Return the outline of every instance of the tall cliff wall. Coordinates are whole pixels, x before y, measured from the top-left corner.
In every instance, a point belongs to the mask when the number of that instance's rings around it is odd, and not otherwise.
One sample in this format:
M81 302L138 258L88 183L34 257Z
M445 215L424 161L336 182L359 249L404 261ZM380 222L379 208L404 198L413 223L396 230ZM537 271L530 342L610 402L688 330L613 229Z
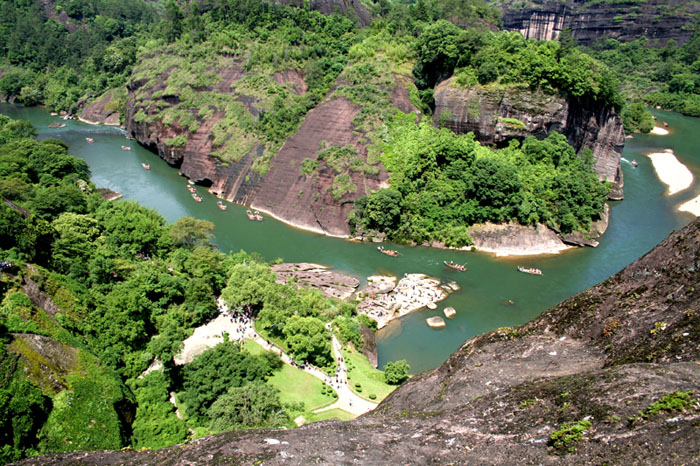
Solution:
M700 2L683 0L610 1L568 0L532 0L525 2L519 0L491 1L503 10L503 25L505 29L519 31L527 38L542 40L556 39L563 28L571 28L573 37L581 44L590 45L600 37L611 37L625 42L643 36L662 45L671 39L681 44L689 40L693 33L694 25L697 21L696 15L700 12Z
M260 135L238 123L243 120L254 126L269 103L248 88L244 81L252 76L238 62L230 62L216 69L216 83L199 89L195 92L213 96L209 116L205 112L208 107L192 108L182 105L181 96L170 87L175 67L168 68L155 79L140 79L137 75L128 85L125 124L127 133L179 170L182 175L209 189L213 195L266 212L290 224L326 234L344 236L349 234L347 216L355 199L385 185L389 176L379 162L367 163L368 137L352 123L362 108L347 98L335 96L333 89L323 102L307 113L297 131L287 139L276 154ZM394 82L387 91L393 107L408 112L416 110L409 100L409 83L403 77L393 76ZM303 75L294 69L274 74L274 81L283 88L300 95L307 91ZM250 148L238 158L222 158L220 154L223 122L233 129L229 138L233 146ZM349 148L343 159L324 160L320 154L324 148ZM263 156L270 157L268 170L261 170L259 164ZM217 105L213 98L230 101L227 105ZM189 118L189 126L181 124ZM239 113L231 119L229 113Z
M608 464L700 464L700 398L700 365L697 361L700 329L700 219L672 235L651 252L606 281L567 300L522 327L500 329L469 339L439 368L415 376L385 399L374 411L350 422L330 421L309 424L297 429L239 431L198 439L190 443L153 451L71 452L23 459L22 464L44 465L73 464L128 464L132 465L229 464L303 465L312 464L479 464L502 465L523 464L569 465ZM570 423L583 428L578 437L573 433L563 446L552 439ZM673 392L689 393L685 406L657 403Z
M526 87L494 88L471 87L463 88L455 84L453 77L437 85L434 92L435 104L434 122L439 125L447 127L458 133L474 132L478 140L487 144L502 145L512 138L523 139L529 136L543 138L554 130L567 136L570 144L578 151L588 147L593 151L595 168L601 180L613 182L614 188L610 195L610 199L621 199L623 195L623 181L620 160L625 141L622 120L613 110L605 108L592 108L574 100L530 90ZM522 125L512 121L517 119Z

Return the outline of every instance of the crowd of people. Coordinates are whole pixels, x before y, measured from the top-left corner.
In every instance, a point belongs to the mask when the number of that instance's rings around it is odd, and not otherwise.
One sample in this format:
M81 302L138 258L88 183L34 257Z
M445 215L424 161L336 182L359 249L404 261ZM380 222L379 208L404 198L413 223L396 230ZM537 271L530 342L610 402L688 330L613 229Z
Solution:
M379 328L385 326L390 320L444 299L448 295L440 286L439 280L428 277L422 274L405 274L397 286L387 293L377 293L367 297L358 304L358 312L366 314L378 322Z

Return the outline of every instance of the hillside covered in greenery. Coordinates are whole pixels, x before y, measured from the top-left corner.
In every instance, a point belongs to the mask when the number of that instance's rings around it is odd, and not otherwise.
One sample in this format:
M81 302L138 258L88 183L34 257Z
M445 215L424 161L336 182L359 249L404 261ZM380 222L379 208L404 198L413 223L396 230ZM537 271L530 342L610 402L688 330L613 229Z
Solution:
M57 139L33 140L34 130L28 123L0 117L0 144L0 331L0 413L3 463L41 452L82 449L157 448L190 439L190 429L198 435L233 429L269 426L292 426L291 419L314 407L334 400L333 390L316 381L305 395L279 392L282 364L275 354L229 340L205 352L188 364L177 366L172 361L193 329L220 313L215 298L220 295L234 312L248 312L257 318L262 331L298 361L313 364L332 373L336 368L325 323L332 323L342 342L352 341L361 349L360 322L353 304L323 297L318 291L299 289L295 283L279 284L265 262L244 252L224 254L211 245L213 224L185 217L170 225L158 214L131 201L105 202L89 181L90 173L86 163L67 154L66 145ZM177 417L169 393L177 397L182 418ZM144 373L154 360L162 362L162 369ZM314 406L302 404L311 396Z

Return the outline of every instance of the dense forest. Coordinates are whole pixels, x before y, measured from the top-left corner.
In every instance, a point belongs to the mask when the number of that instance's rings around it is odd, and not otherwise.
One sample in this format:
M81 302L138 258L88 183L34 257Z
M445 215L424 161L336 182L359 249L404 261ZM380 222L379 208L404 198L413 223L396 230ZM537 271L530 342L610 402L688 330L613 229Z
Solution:
M254 354L237 342L224 342L180 367L172 360L194 328L219 314L215 297L220 295L232 310L258 316L260 331L297 359L332 372L336 369L325 324L332 322L340 340L361 348L360 324L372 324L356 316L354 304L323 297L319 292L297 288L296 283L279 284L265 262L248 253L224 254L212 246L212 223L185 217L169 226L159 214L130 201L106 202L89 181L90 173L86 163L67 154L67 146L57 139L33 140L34 130L28 123L0 116L0 251L1 333L0 422L2 426L3 463L40 452L82 449L116 449L126 446L156 448L181 442L189 437L188 429L199 435L238 428L291 425L291 418L307 410L298 395L283 394L271 381L282 367L279 357L258 347ZM334 393L318 381L318 397L332 402ZM184 408L181 420L168 399L173 391ZM32 336L39 337L42 345L54 348L53 358L34 346ZM143 374L154 359L161 361L164 369Z
M482 146L472 134L457 135L432 120L434 85L452 76L457 86L496 89L520 87L613 109L623 114L626 132L649 131L653 124L644 105L656 105L700 117L700 34L681 47L671 42L658 49L643 38L627 44L605 39L584 51L565 32L557 42L530 41L513 32L497 31L501 12L480 0L367 1L372 23L362 28L351 9L333 15L256 0L153 1L137 0L13 0L0 3L0 94L8 100L74 114L90 100L113 91L112 106L124 116L128 85L141 84L133 94L136 121L162 120L183 132L167 143L176 149L215 111L227 115L212 128L213 154L222 165L239 160L256 145L264 148L253 169L264 176L271 160L312 109L334 96L347 99L360 109L352 122L368 152L363 159L354 146L321 145L316 159L310 157L298 168L303 176L316 176L321 161L334 172L331 194L338 201L355 202L348 221L355 233L385 234L390 240L461 247L471 243L466 227L475 223L516 221L526 225L543 223L561 232L587 231L603 210L609 186L597 180L590 150L575 151L561 134L515 140L499 149ZM225 253L213 247L213 223L185 217L170 225L156 212L129 201L107 202L91 182L87 163L68 155L68 146L58 139L35 140L32 125L0 116L0 445L0 461L7 462L44 452L81 449L160 448L213 432L254 427L292 427L296 415L317 419L304 402L312 393L315 407L332 402L337 394L317 380L304 396L286 389L288 366L262 347L227 340L182 366L173 362L188 335L220 313L219 298L236 314L252 314L258 332L296 359L332 374L336 370L327 323L341 342L362 349L361 326L377 326L348 303L277 280L266 262L252 252ZM234 63L246 75L237 85L241 95L255 97L260 111L253 117L239 98L211 89L223 81L217 71ZM376 176L382 166L390 175L388 187L358 198L350 173ZM276 73L297 70L306 86L302 94L276 81ZM398 82L406 86L413 112L401 113L391 102ZM400 362L386 366L385 381L394 385L405 381L408 368ZM48 348L66 364L57 364L36 348ZM162 370L146 371L155 360L162 364Z

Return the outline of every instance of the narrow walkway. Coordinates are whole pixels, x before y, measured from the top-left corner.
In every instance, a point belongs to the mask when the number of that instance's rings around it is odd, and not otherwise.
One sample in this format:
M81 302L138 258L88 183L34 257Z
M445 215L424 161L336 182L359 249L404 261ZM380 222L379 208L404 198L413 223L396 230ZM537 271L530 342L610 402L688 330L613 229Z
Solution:
M332 347L334 356L338 364L337 383L336 378L332 378L330 384L338 394L338 400L332 404L314 411L316 413L334 409L340 409L356 415L361 415L374 409L378 405L359 397L353 392L348 385L347 376L347 367L341 351L342 347L334 334L332 337ZM330 332L330 324L327 324L327 328Z
M337 376L330 377L320 369L309 364L302 366L293 364L290 356L273 344L269 343L258 334L254 327L253 321L244 317L231 315L226 305L219 299L220 315L208 324L195 330L193 336L186 340L182 352L175 359L176 364L181 364L191 361L194 356L223 341L223 332L227 333L230 339L242 342L245 339L250 339L261 345L265 349L278 354L283 362L304 371L332 387L338 395L338 400L330 405L313 412L321 412L333 409L341 409L355 415L361 415L375 408L377 404L363 399L357 395L347 386L347 368L341 352L341 346L335 336L331 334L333 354L338 364ZM330 333L330 323L325 327Z

